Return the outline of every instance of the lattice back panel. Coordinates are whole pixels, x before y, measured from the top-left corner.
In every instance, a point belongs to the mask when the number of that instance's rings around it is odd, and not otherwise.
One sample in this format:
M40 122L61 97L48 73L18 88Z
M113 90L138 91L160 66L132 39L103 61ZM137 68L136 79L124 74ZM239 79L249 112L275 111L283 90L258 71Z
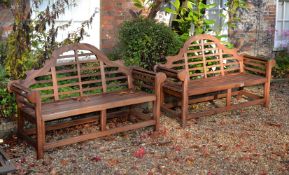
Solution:
M54 98L53 82L52 77L51 71L48 72L48 73L40 75L41 76L36 77L34 83L29 87L32 89L40 91L41 96L43 101L45 102L52 101Z
M234 55L227 53L221 48L220 48L218 43L210 39L198 39L186 44L181 53L180 57L172 62L171 68L178 70L187 69L191 79L207 78L215 76L225 75L229 73L233 73L240 72L240 63L238 59L234 57Z
M127 75L119 70L119 67L113 66L112 62L108 65L103 61L97 57L97 55L87 50L71 50L61 54L57 57L56 62L50 69L49 72L42 75L37 76L34 83L31 86L32 89L38 90L41 92L42 100L46 102L54 100L61 100L69 98L91 95L108 92L120 90L128 88L128 84Z

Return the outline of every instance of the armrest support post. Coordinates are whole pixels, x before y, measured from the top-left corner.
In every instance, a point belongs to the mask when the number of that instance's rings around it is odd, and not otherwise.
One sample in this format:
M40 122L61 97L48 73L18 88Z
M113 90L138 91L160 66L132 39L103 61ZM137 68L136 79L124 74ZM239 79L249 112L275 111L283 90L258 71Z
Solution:
M165 73L167 77L174 78L175 78L181 81L185 81L186 78L187 80L188 75L186 70L180 70L180 71L164 67L160 65L156 65L154 69L156 73L157 72L161 72Z

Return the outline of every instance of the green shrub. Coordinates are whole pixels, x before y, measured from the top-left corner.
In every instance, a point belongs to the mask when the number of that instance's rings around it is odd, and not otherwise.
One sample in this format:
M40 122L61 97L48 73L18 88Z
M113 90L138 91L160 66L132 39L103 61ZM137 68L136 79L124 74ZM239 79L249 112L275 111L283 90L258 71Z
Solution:
M16 111L16 105L14 95L13 95L9 93L7 88L7 84L9 81L9 80L6 75L4 67L0 64L0 117L10 117L14 115L15 115Z
M176 34L168 27L163 24L159 23L149 19L139 18L124 22L119 31L119 51L120 57L124 60L127 65L137 65L147 69L152 70L155 64L163 61L164 56L168 55L172 55L176 54L182 45L182 42L178 38Z
M273 70L273 73L275 77L282 78L289 77L289 56L287 52L286 51L282 51L282 52L277 53L276 58L276 65Z

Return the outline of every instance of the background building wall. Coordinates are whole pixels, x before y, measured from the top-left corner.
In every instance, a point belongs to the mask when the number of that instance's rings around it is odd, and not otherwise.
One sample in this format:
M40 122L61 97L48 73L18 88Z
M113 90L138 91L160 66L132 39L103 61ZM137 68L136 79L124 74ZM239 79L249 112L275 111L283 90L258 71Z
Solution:
M240 45L240 53L247 53L253 55L261 55L270 56L273 54L274 36L275 29L276 9L276 5L275 0L248 0L248 9L240 11L240 15L241 19L238 24L236 29L230 31L230 39L236 46ZM117 41L117 36L118 30L121 24L132 17L129 11L131 9L135 9L131 1L132 0L101 0L100 9L100 49L106 53L110 53L116 45ZM4 36L12 29L13 18L11 13L8 9L4 7L0 7L1 14L0 17L0 28L3 32ZM241 40L245 41L241 44L241 42Z
M261 55L269 57L273 55L274 41L275 26L276 12L276 4L275 0L248 0L248 9L240 11L240 21L238 24L236 29L230 32L230 37L231 41L237 45L241 43L241 40L243 40L243 44L241 44L240 52L245 53L252 55Z
M5 38L7 37L9 33L12 29L13 20L13 16L12 13L9 8L0 5L0 34L1 34L0 38L4 37Z
M100 36L101 44L101 49L106 53L110 53L113 49L117 42L117 36L118 30L120 26L125 20L128 20L133 17L130 15L129 10L134 8L134 6L131 1L132 0L109 0L111 1L106 0L102 0L101 3L100 17L101 25L101 32Z

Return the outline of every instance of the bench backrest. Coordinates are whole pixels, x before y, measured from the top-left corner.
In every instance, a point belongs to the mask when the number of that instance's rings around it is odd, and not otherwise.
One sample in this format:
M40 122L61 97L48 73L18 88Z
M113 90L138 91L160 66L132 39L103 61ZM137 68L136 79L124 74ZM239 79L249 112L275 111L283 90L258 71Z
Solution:
M177 70L181 70L186 69L191 79L207 78L215 76L223 76L227 74L232 73L243 72L243 57L237 54L237 51L234 49L229 49L221 43L218 39L213 36L206 34L198 35L192 37L186 41L183 47L180 51L177 56L171 56L167 57L167 63L163 65L163 66Z
M103 53L93 46L88 44L72 44L60 48L54 51L50 59L46 61L44 65L41 69L28 72L26 79L20 83L26 87L40 91L43 102L50 101L55 101L75 97L85 96L124 89L132 88L131 79L130 81L131 75L130 70L119 61L110 61Z

